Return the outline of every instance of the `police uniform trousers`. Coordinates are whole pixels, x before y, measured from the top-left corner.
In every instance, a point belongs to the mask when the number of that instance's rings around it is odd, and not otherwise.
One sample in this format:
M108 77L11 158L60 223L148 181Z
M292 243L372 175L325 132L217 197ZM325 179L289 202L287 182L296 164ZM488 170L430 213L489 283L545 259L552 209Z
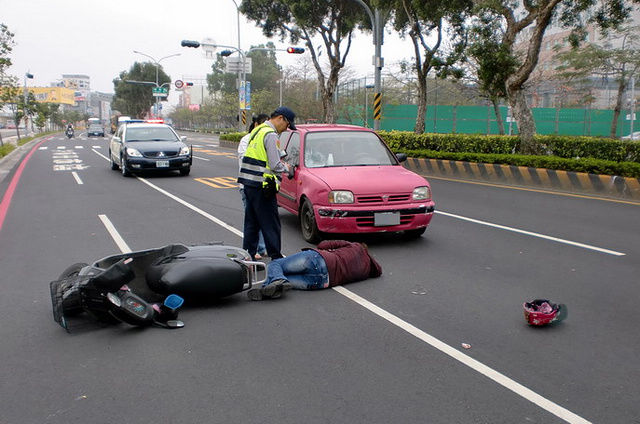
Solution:
M277 202L275 194L267 197L261 187L256 187L245 185L244 188L246 199L244 222L244 228L243 249L249 252L249 253L254 258L257 250L259 235L259 231L262 231L268 256L274 259L281 258L281 224L279 216Z

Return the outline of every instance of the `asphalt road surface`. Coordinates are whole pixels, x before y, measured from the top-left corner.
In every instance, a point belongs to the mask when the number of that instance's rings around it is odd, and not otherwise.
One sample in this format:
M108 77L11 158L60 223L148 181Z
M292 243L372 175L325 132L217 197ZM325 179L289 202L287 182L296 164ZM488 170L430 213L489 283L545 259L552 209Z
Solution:
M408 242L395 234L349 238L366 241L383 268L383 277L332 289L313 292L292 291L280 300L251 302L241 293L212 305L182 308L180 317L187 325L181 330L139 329L123 325L68 334L52 320L48 283L74 262L89 262L127 249L138 250L173 243L193 244L216 241L241 247L242 207L235 183L238 163L233 150L220 148L212 137L188 134L195 151L191 176L153 175L127 178L110 169L107 158L108 138L63 138L61 133L37 145L23 169L18 167L0 184L6 215L0 231L0 308L4 320L0 328L0 423L330 423L640 423L640 374L638 318L640 269L639 204L431 179L437 213L423 238ZM570 316L562 324L545 328L528 327L523 317L522 303L538 297L567 304ZM296 218L281 210L284 254L291 254L308 245L302 240Z

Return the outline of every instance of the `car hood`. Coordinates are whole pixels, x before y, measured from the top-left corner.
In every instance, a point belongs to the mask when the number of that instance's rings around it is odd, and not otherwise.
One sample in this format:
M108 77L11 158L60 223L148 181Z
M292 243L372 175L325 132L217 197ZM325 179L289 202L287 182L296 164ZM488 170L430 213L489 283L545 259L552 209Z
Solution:
M181 147L185 146L185 144L181 142L161 141L136 141L132 142L126 142L127 147L130 147L136 149L141 152L158 151L179 151Z
M338 167L316 168L308 169L309 173L321 179L333 190L349 190L357 194L386 193L394 193L411 192L415 187L428 185L427 181L422 177L408 170L401 166L356 166L352 167Z

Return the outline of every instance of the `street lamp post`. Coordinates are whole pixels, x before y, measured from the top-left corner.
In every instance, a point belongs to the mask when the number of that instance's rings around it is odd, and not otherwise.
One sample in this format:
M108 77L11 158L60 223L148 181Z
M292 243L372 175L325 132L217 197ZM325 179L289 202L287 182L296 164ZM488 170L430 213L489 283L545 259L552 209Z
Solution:
M174 54L163 57L158 60L151 56L142 52L134 50L133 52L144 56L150 58L154 62L156 70L155 80L155 84L156 88L160 88L159 81L159 65L162 60L172 57L178 56L182 55L179 53ZM156 96L155 105L154 109L156 117L159 115L159 98L160 97ZM163 87L166 83L162 85Z
M384 65L384 61L381 56L382 34L382 20L380 10L376 7L373 13L368 5L361 0L354 0L365 9L371 21L373 36L373 42L375 46L375 55L373 59L374 71L374 85L375 89L374 102L374 130L380 130L381 106L382 95L381 90L381 70Z
M27 136L29 131L28 132L28 127L27 106L28 98L27 79L33 79L34 77L32 73L26 72L24 76L24 94L23 92L24 97L23 102L24 102L23 107L23 111L25 123L25 136Z

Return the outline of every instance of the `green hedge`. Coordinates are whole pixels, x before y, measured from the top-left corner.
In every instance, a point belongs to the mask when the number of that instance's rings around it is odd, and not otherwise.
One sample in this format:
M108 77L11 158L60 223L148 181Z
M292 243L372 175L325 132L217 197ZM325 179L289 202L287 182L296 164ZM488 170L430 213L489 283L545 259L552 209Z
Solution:
M221 134L219 138L221 140L229 141L234 142L239 142L242 137L248 133L244 132L233 132L235 133L231 133Z
M416 134L412 132L400 131L379 131L380 135L392 149L426 150L444 152L466 152L490 154L511 154L517 150L519 140L518 136L514 136L454 134ZM623 141L603 138L549 135L537 135L535 140L549 156L572 159L579 158L591 158L619 162L640 162L640 143L631 141Z

